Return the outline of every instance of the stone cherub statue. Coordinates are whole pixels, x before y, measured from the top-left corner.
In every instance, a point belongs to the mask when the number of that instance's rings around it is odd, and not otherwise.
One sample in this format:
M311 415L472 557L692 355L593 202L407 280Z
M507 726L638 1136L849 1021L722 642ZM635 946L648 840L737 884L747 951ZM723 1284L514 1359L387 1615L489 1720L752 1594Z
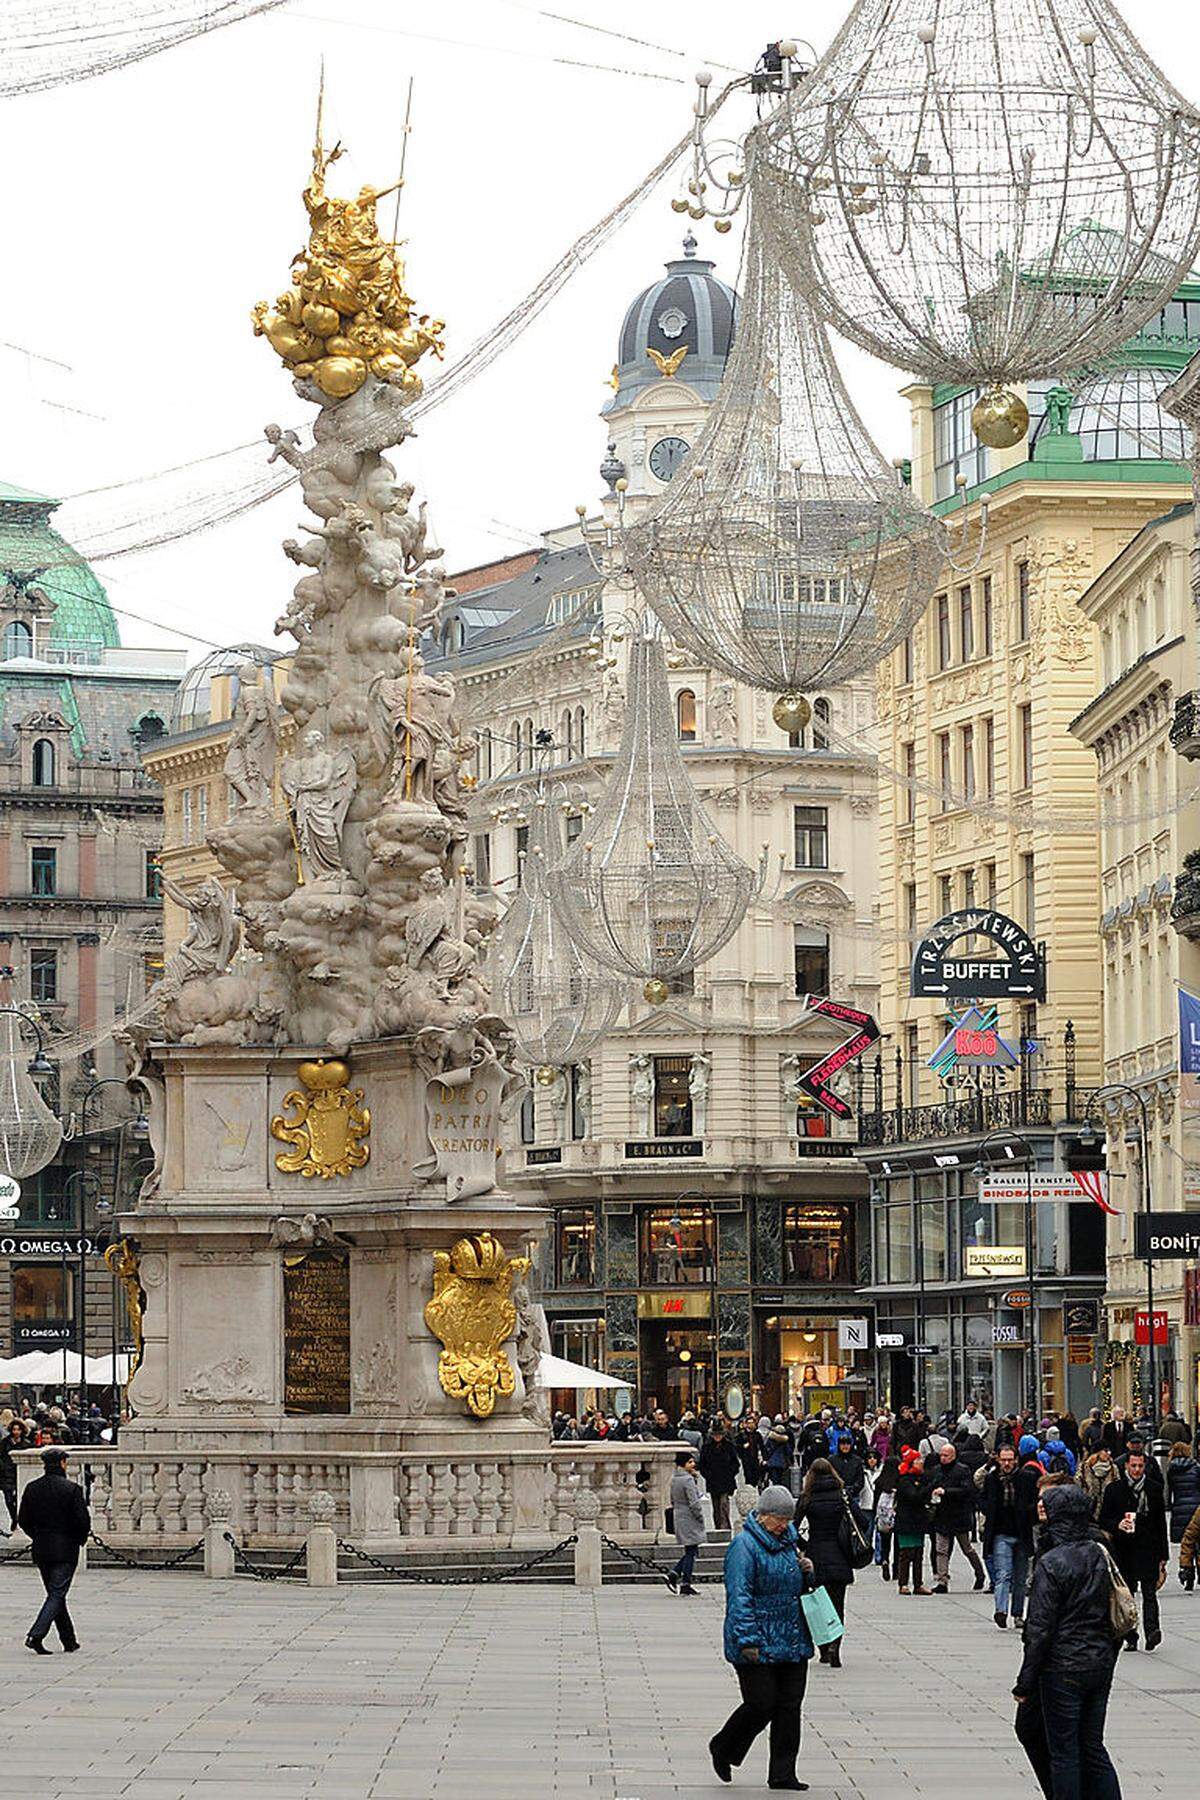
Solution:
M273 696L261 670L246 662L238 668L239 689L232 716L232 729L224 761L224 774L231 794L242 808L270 811L272 804L273 781L278 741L278 722Z
M330 751L320 730L313 728L305 732L300 749L285 760L282 770L282 783L293 820L301 866L307 882L341 878L345 869L340 834L358 782L353 752L347 748Z

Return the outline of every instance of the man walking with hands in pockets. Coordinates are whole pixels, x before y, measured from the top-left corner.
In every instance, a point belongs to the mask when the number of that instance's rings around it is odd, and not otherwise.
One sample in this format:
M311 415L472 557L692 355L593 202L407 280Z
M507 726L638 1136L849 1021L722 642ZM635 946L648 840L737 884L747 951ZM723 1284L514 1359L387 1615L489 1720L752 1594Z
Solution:
M27 1485L19 1507L18 1524L32 1539L32 1557L46 1590L46 1599L27 1635L25 1646L39 1655L50 1655L43 1642L51 1624L55 1624L64 1652L74 1652L80 1647L67 1606L67 1595L77 1567L80 1549L87 1541L91 1528L90 1513L81 1487L66 1478L67 1450L53 1445L42 1452L45 1475Z

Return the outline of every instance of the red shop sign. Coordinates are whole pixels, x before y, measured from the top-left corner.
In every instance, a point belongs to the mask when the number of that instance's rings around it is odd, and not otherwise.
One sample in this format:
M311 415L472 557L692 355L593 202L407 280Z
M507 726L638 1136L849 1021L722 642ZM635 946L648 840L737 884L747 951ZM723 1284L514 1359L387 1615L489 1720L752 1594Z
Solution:
M1150 1315L1146 1310L1142 1309L1135 1312L1135 1329L1134 1340L1136 1344L1148 1346L1151 1342L1150 1329ZM1168 1315L1166 1311L1160 1311L1156 1309L1153 1314L1153 1345L1158 1346L1166 1346L1168 1342Z

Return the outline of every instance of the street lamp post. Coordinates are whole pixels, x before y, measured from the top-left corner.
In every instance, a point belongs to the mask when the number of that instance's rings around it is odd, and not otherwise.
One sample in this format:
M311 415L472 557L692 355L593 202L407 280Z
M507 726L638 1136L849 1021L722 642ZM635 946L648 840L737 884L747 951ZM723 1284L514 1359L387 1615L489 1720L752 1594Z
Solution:
M1026 1393L1036 1421L1041 1418L1041 1374L1038 1349L1036 1268L1037 1247L1032 1190L1032 1177L1035 1154L1031 1144L1017 1136L1014 1140L1025 1162L1026 1188L1024 1227L1026 1276L1029 1299L1029 1332L1026 1350ZM992 1141L1003 1142L1007 1159L1015 1161L1013 1133L998 1128L987 1133L979 1143L974 1173L981 1182L992 1168L985 1155Z
M79 1212L80 1316L81 1385L85 1373L82 1364L86 1356L86 1309L87 1243L86 1190L81 1187L81 1202ZM128 1085L122 1077L108 1077L94 1080L83 1094L80 1107L78 1136L86 1156L89 1108L100 1090L109 1086L117 1086L128 1092ZM113 1324L113 1356L110 1371L112 1397L117 1398L115 1335L115 1314ZM111 1210L115 1215L117 1203L118 1172L114 1177L114 1191ZM100 1178L92 1172L80 1169L75 1175L93 1174L97 1192L101 1186ZM143 1118L140 1108L133 1121L135 1130ZM71 1176L65 1185L64 1191L75 1177ZM76 1135L73 1130L68 1132L69 1137Z
M1139 1162L1139 1208L1148 1222L1152 1213L1148 1164L1149 1142L1149 1112L1145 1097L1139 1090L1125 1083L1111 1082L1098 1087L1090 1094L1083 1107L1084 1123L1079 1135L1084 1146L1096 1143L1101 1134L1093 1119L1092 1106L1111 1095L1124 1094L1136 1102L1140 1115ZM1152 1419L1156 1432L1161 1418L1154 1325L1154 1292L1153 1261L1147 1235L1146 1287Z

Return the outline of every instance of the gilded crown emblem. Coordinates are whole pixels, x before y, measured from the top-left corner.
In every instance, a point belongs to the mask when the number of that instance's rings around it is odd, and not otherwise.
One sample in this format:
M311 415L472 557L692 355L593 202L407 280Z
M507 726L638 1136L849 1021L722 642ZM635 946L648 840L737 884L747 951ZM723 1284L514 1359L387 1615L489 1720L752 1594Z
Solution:
M433 1296L424 1309L425 1322L444 1345L438 1364L439 1383L450 1398L463 1400L473 1415L483 1419L492 1415L497 1396L510 1397L515 1391L515 1372L503 1346L516 1327L516 1308L510 1294L513 1280L528 1272L529 1258L507 1256L501 1244L488 1232L458 1240L450 1250L434 1253Z
M282 1172L299 1172L304 1176L325 1179L349 1174L369 1161L370 1110L363 1106L364 1089L349 1087L349 1066L338 1058L300 1063L297 1073L304 1089L293 1089L284 1096L282 1112L271 1119L271 1136L293 1147L276 1155L275 1165Z

